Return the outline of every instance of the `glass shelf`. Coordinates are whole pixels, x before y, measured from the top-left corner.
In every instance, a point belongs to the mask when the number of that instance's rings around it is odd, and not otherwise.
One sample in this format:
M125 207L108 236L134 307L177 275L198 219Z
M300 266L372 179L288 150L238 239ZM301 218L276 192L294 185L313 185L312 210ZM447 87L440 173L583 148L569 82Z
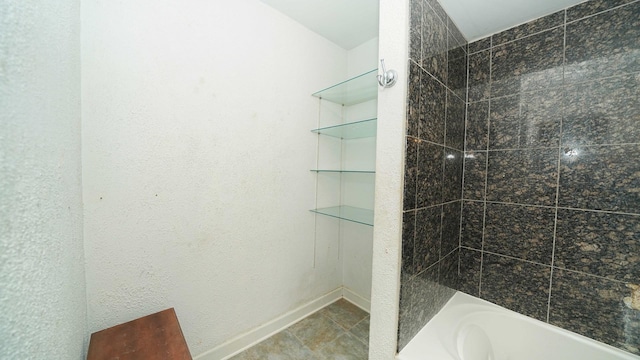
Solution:
M377 68L370 71L332 86L312 94L312 96L347 106L352 105L366 101L375 99L377 96Z
M359 208L355 207L347 206L335 206L337 207L332 207L309 210L312 212L336 218L366 225L373 226L374 214L373 210Z
M314 133L316 133L330 136L345 139L354 139L371 137L375 137L377 133L377 119L374 118L355 122L332 126L310 130Z
M375 170L342 170L322 169L313 169L309 171L321 173L350 173L369 174L375 174Z

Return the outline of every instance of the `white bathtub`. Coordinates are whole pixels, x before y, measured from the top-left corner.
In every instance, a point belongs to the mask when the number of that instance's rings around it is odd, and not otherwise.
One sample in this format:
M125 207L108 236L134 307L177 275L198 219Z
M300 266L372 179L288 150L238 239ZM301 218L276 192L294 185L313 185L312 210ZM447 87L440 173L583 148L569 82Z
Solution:
M636 356L613 347L574 333L519 314L496 305L457 291L446 305L405 347L396 358L400 360L574 360L639 360L640 356Z

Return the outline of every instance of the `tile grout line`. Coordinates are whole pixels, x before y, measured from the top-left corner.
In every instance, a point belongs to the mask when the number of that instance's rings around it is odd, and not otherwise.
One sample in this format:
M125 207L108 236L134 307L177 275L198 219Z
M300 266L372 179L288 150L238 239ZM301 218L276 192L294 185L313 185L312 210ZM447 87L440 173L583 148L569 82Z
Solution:
M445 148L450 150L457 151L461 153L464 153L464 151L460 149L458 149L428 140L422 139L422 138L410 135L406 135L407 137L412 139L414 142L418 143L422 143L422 142L426 143Z
M458 240L458 249L462 249L462 234L464 215L463 217L464 212L465 174L467 159L465 155L467 152L467 131L468 127L469 105L469 87L470 65L470 57L467 51L466 60L466 75L465 104L465 113L463 122L464 128L463 141L462 145L463 149L463 162L462 181L460 213ZM458 252L458 260L457 279L461 279L461 251ZM460 281L458 281L458 288L461 287Z
M424 72L428 74L430 76L435 80L448 91L453 93L459 100L464 101L466 101L456 94L454 90L450 88L439 79L438 78L438 77L427 70L420 64L416 63L415 60L409 59L412 61Z
M413 217L414 215L413 223L411 267L409 277L409 281L415 280L415 274L410 274L415 272L416 266L416 248L417 226L417 213L418 197L419 169L418 167L419 163L420 147L418 146L420 138L418 138L407 135L407 144L409 140L415 142L415 170L414 202ZM417 127L415 131L418 137L420 134L420 101L422 94L422 72L418 70L418 87L417 91L418 105L417 123L414 125ZM424 11L422 0L418 5L420 12L420 16L417 20L420 24L419 29L420 53L419 55L421 64L423 55L423 44L422 33L423 23L422 14ZM410 59L410 62L413 61L414 65L420 68L420 65L414 60ZM409 303L409 311L412 312L412 305L410 300ZM400 291L400 296L401 298L402 291ZM402 263L400 271L402 272ZM408 65L411 69L411 64ZM409 128L407 125L407 132ZM407 146L405 143L405 149Z
M552 297L553 281L555 258L556 244L558 224L558 210L560 191L560 182L561 160L562 152L563 124L565 112L564 91L561 91L561 105L560 113L561 111L559 134L557 157L556 178L556 196L554 210L554 220L553 237L551 259L551 266L549 278L548 298L547 305L546 322L550 323ZM567 17L567 11L566 8L564 12L563 43L563 79L562 83L564 88L565 81L566 65L566 38L567 33L566 29Z
M625 4L623 4L604 10L576 19L570 21L566 21L565 25L567 25L590 18L621 8L632 5L638 2L640 0L636 0ZM572 7L569 7L564 10L568 10Z
M609 210L603 210L580 208L569 207L563 206L557 206L561 210L565 210L586 212L590 212L608 214L615 215L636 216L640 216L640 213L633 213L617 211ZM532 204L528 204L508 202L494 201L487 200L485 201L489 204L510 205L515 206L528 207L550 209L554 209L556 206L545 205ZM485 200L472 199L464 199L463 197L462 201L465 202L483 203Z
M522 94L527 95L535 93L547 92L551 90L561 90L568 86L574 86L583 85L595 82L633 76L640 74L640 71L633 71L629 72L621 73L599 78L593 78L586 80L568 83L569 84L557 85L549 86L542 89L538 89L524 90L517 94L512 94L497 96L490 96L491 99L500 99L522 95ZM488 98L480 98L482 99L468 102L471 103L477 103L490 100Z
M490 37L489 60L489 78L488 89L489 93L488 106L486 117L487 124L486 127L487 129L486 142L487 155L485 161L485 175L483 203L482 235L481 244L481 249L480 270L478 290L478 296L482 297L482 282L484 266L484 248L485 242L486 222L488 182L489 152L491 121L491 102L492 80L492 71L493 39Z
M489 152L514 151L523 151L546 150L554 150L561 145L557 145L552 147L548 146L549 147L540 147L518 148L506 148L490 150L469 150L472 151L485 152L485 151ZM603 144L578 144L572 146L574 147L586 148L595 147L602 147L625 146L636 146L640 145L640 142L636 143L623 143L613 144L609 143Z

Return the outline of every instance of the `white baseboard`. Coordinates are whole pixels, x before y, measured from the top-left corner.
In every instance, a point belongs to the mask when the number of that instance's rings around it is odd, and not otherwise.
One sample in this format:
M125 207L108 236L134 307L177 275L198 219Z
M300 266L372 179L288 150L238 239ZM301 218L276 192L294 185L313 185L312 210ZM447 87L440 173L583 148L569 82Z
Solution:
M227 359L292 325L300 320L345 296L341 287L310 302L284 314L273 320L265 324L253 329L195 357L194 360L214 360ZM348 298L348 300L361 307L361 306Z
M371 304L370 300L364 298L347 287L342 287L342 294L343 298L350 302L359 307L370 314Z

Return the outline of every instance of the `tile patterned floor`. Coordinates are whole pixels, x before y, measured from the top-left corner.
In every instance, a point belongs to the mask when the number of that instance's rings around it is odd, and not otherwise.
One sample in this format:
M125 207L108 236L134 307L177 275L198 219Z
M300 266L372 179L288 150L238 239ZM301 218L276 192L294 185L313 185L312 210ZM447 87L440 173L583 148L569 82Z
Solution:
M256 345L229 359L232 360L366 360L368 356L369 316L366 312L344 299L341 299Z

